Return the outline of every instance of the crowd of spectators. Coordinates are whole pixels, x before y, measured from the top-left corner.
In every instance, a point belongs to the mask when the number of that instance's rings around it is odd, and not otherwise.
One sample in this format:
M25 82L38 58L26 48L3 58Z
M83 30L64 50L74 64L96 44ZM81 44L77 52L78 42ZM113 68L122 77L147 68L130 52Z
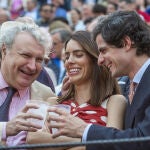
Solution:
M4 28L3 23L9 21L15 22L23 27L24 25L36 27L39 33L40 37L44 39L46 44L41 50L45 48L43 54L45 51L44 60L45 61L41 61L41 72L39 71L36 79L40 82L51 88L52 92L51 96L58 96L63 95L61 90L63 85L63 81L66 75L68 75L70 70L68 71L66 65L71 66L73 59L69 64L66 60L66 55L64 57L64 51L66 53L66 48L70 55L73 52L69 48L65 47L65 43L69 43L74 52L74 46L84 48L84 46L78 46L85 42L78 41L72 44L71 45L69 40L75 35L88 32L88 34L93 33L93 31L100 20L106 19L108 15L118 11L124 12L129 11L137 12L139 17L142 21L146 22L146 25L150 25L150 0L0 0L0 26ZM128 77L129 74L125 73L120 76L114 76L118 81L121 86L122 94L128 99L130 79ZM2 48L0 57L2 62L5 54L2 50L6 48L2 44ZM78 89L74 88L75 92L70 94L77 97L77 91L82 92ZM32 45L32 41L27 41L28 43ZM25 35L25 37L31 38L29 35ZM15 41L14 45L20 43ZM98 53L95 58L98 59ZM96 60L94 65L98 64ZM80 63L81 59L79 59L79 67ZM80 55L75 57L80 58ZM71 72L76 72L76 69ZM85 36L82 38L86 40ZM76 82L74 85L78 85ZM87 90L87 88L83 93ZM86 99L88 100L92 98ZM34 41L34 39L31 40Z
M8 20L15 20L17 17L22 16L26 16L30 17L40 26L45 27L49 27L51 23L55 20L59 20L62 21L67 24L74 30L81 30L86 28L86 22L92 21L91 20L96 17L101 15L105 15L113 12L119 10L134 10L138 12L145 21L149 23L150 21L150 1L148 0L46 0L14 0L1 0L0 3L0 23L1 23Z

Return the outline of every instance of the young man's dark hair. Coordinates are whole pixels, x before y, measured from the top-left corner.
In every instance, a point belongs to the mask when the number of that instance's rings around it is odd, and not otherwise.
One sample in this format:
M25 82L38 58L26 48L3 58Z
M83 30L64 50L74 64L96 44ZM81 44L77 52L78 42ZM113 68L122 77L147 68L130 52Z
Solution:
M113 45L114 45L119 48L124 47L125 43L124 44L124 39L127 35L132 41L132 46L137 48L137 52L136 50L137 55L148 54L146 55L150 56L150 27L145 23L143 21L139 15L134 11L133 11L129 13L125 11L119 11L121 12L116 12L112 14L108 17L100 22L99 23L95 29L94 28L93 35L94 39L96 39L97 35L100 34L101 34L103 38L108 44Z

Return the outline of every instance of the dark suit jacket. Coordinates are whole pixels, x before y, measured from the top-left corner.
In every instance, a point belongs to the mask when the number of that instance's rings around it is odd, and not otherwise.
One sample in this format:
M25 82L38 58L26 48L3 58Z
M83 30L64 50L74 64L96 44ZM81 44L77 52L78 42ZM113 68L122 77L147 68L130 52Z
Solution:
M45 67L43 67L37 79L37 81L38 81L43 84L51 88L51 89L55 94L55 90L53 82L47 72L44 68Z
M127 100L128 98L129 92L130 80L128 76L121 76L123 77L118 77L117 80L119 85L121 89L122 94L126 97Z
M132 104L128 104L125 120L125 130L120 131L116 129L112 128L108 128L96 125L92 125L89 130L87 138L88 142L90 140L110 139L130 138L135 137L143 137L150 136L150 64L149 66L146 70L136 90L136 92L134 96ZM150 150L150 140L149 142L141 143L132 143L128 144L128 143L123 144L119 144L103 145L97 145L87 146L87 150L101 150L99 149L106 150Z
M58 85L59 76L60 72L60 68L58 66L55 62L55 59L51 59L48 63L48 66L47 67L51 68L54 72L56 77L57 83Z

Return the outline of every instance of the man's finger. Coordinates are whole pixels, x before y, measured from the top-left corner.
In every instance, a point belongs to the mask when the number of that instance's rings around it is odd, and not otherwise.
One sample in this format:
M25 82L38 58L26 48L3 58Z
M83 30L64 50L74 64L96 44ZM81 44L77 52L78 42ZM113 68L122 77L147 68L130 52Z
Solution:
M22 125L20 126L25 127L31 130L30 128L37 129L41 129L43 127L37 123L33 122L32 122L29 120L25 120L23 121L18 125Z
M58 115L62 115L66 116L68 113L64 110L63 109L51 106L52 107L49 107L47 111L50 112L52 112L58 114ZM49 112L49 114L50 114L50 113Z
M21 111L21 112L26 113L29 109L33 108L34 109L38 109L40 107L38 105L30 103L31 104L26 104L25 106Z
M21 125L17 127L19 128L18 129L21 131L24 131L35 132L39 129L40 129L42 128L38 126L38 127L27 126Z
M43 120L43 119L42 115L38 115L35 113L27 113L25 114L24 115L24 119L30 119L28 118L34 119Z
M62 90L68 90L68 89L70 85L70 83L69 76L65 76L64 81L63 79L63 83Z

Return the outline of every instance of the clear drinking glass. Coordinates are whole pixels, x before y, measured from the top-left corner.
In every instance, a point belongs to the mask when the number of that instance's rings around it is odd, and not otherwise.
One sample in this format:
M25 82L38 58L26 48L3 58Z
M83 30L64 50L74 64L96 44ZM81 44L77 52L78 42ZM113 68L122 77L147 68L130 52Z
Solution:
M68 113L70 113L71 109L71 106L63 104L56 104L58 105L49 106L52 107L56 107L65 111ZM54 112L49 112L49 115L53 115L58 116L60 115ZM57 129L56 128L52 128L52 134L56 133L57 131ZM51 121L51 123L54 123L56 121Z
M29 100L27 103L35 104L39 106L39 108L37 109L32 108L28 110L28 112L38 115L42 116L43 118L43 120L36 119L32 118L29 119L29 121L33 122L41 126L42 127L44 127L44 123L46 119L48 106L48 103L43 101L37 100Z

